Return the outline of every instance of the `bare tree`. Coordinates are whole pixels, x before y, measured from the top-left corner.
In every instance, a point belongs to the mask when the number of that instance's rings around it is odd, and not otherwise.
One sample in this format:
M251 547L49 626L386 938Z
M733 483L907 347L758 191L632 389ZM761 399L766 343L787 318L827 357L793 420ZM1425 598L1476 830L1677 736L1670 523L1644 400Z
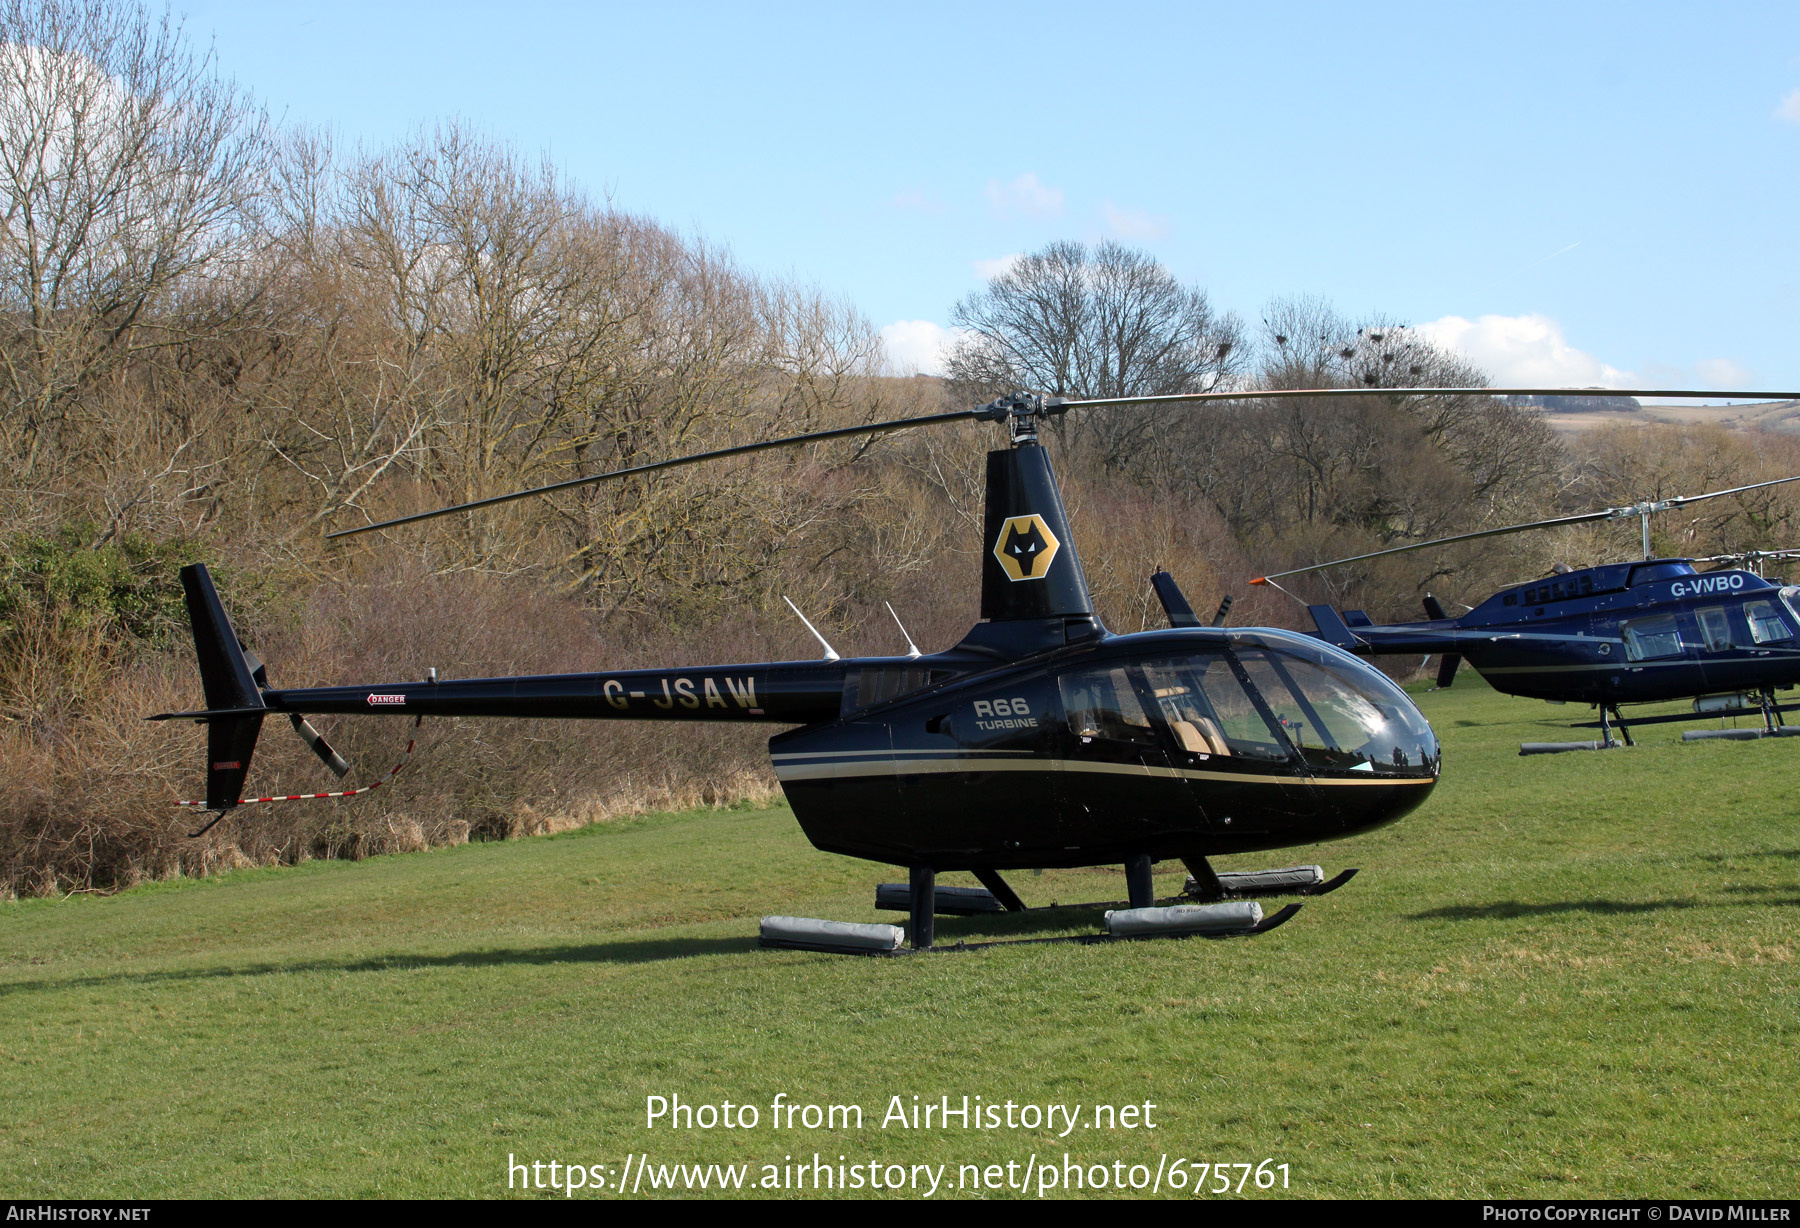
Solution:
M1061 241L1023 258L954 308L952 322L969 334L947 360L950 378L974 395L995 395L1018 388L1083 397L1114 397L1212 391L1236 373L1241 363L1241 329L1235 317L1214 313L1203 290L1182 285L1154 257L1107 240L1094 247ZM1132 410L1088 412L1064 427L1070 444L1093 446L1108 467L1127 466L1145 450L1165 413Z
M92 388L137 354L178 341L170 326L182 316L156 310L254 256L250 236L263 193L268 149L266 117L234 84L219 79L210 57L193 53L178 26L124 0L5 0L0 6L0 430L22 477L32 481L48 458L65 452L63 428Z
M1553 503L1563 454L1540 414L1482 394L1420 398L1372 393L1368 396L1327 401L1301 399L1248 402L1207 424L1178 424L1174 436L1189 455L1205 451L1210 463L1203 477L1216 508L1271 569L1532 517ZM1488 378L1458 356L1439 350L1410 328L1379 319L1356 325L1316 298L1276 300L1265 312L1255 382L1264 389L1327 388L1482 387ZM1433 554L1310 580L1338 597L1372 587L1399 600L1445 575L1467 576L1475 554Z

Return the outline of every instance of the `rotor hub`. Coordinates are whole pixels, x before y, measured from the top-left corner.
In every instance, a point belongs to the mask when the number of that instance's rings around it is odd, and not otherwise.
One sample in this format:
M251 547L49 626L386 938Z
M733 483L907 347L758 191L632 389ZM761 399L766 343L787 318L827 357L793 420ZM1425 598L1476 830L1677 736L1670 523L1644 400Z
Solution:
M1037 445L1040 420L1066 412L1067 404L1063 397L1049 397L1026 391L1018 391L1008 396L996 399L974 411L979 420L1006 422L1010 444L1014 448Z

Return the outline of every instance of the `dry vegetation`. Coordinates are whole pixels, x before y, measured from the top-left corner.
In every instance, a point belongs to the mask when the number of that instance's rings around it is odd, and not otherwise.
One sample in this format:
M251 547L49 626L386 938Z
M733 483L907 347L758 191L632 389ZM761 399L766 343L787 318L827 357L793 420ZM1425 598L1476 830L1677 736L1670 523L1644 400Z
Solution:
M850 304L753 275L707 243L587 197L548 166L447 123L390 148L338 150L315 134L279 130L172 26L125 4L0 1L0 576L0 892L48 894L236 864L379 852L547 829L642 806L718 803L772 792L758 732L734 729L451 721L430 724L396 785L353 803L262 806L194 841L173 802L199 786L200 741L194 728L143 724L142 715L198 702L175 569L207 560L277 685L561 670L814 655L806 633L777 609L782 593L798 601L846 652L897 651L883 602L892 601L927 651L953 644L975 613L981 453L992 441L971 428L826 445L577 490L328 548L325 530L748 440L946 409L1023 385L1076 393L1484 382L1398 327L1343 322L1321 303L1283 302L1252 332L1136 253L1059 244L958 309L975 334L945 381L888 374L876 333ZM1699 428L1599 429L1568 450L1534 413L1479 396L1421 405L1374 395L1361 401L1092 415L1053 438L1089 576L1108 624L1125 632L1160 622L1144 577L1155 564L1175 570L1198 607L1237 593L1236 622L1294 623L1295 605L1243 582L1259 571L1576 507L1701 490L1800 470L1800 441ZM1419 556L1313 581L1307 593L1406 617L1427 588L1473 601L1496 582L1629 550L1623 535L1572 536ZM1669 552L1792 544L1790 496L1711 504L1658 526ZM410 735L396 721L366 720L330 730L366 781L389 768ZM251 780L266 791L324 787L316 761L272 727ZM1010 344L1006 329L1035 318L1058 322L1037 350ZM1055 287L1036 313L1006 315L1005 294L1036 294Z

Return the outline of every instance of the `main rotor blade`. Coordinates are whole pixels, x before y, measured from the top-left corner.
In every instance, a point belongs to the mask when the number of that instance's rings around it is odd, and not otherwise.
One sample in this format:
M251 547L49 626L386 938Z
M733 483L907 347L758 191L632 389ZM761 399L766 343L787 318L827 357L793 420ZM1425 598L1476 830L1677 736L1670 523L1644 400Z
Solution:
M1352 388L1267 390L1097 398L1059 399L1056 403L1059 409L1192 402L1282 399L1322 399L1377 395L1595 396L1646 397L1678 399L1785 400L1800 399L1800 392L1721 392L1716 390L1616 389L1586 388L1388 388L1356 387Z
M1251 584L1265 584L1272 580L1378 557L1462 541L1604 519L1617 519L1685 506L1690 503L1796 481L1800 481L1800 474L1788 477L1736 487L1693 496L1677 497L1621 507L1458 535L1395 547L1255 578Z
M1379 557L1418 550L1451 543L1490 537L1541 528L1579 523L1611 518L1615 509L1605 510L1474 532L1394 547L1254 578L1249 583L1263 586L1273 580Z
M328 533L326 540L355 535L490 506L566 489L718 459L822 440L893 432L919 426L965 420L978 416L976 409L951 412L809 433L710 451L573 479Z
M1778 550L1750 550L1711 556L1697 557L1689 561L1696 563L1739 562L1769 560L1786 560L1800 557L1800 549L1780 549Z
M713 460L822 440L886 433L913 427L976 419L999 421L1005 417L1002 401L989 406L810 433L715 450L578 478L327 533L326 540L361 534L590 484ZM1726 394L1715 391L1562 388L1357 388L1262 390L1083 399L1048 398L1039 413L1058 414L1077 408L1293 398L1324 399L1376 395L1535 395L1604 395L1688 399L1718 397L1777 400L1800 399L1800 392L1746 392Z
M1694 496L1676 497L1661 502L1671 507L1681 507L1688 503L1734 494L1799 480L1800 475L1794 476L1725 489Z

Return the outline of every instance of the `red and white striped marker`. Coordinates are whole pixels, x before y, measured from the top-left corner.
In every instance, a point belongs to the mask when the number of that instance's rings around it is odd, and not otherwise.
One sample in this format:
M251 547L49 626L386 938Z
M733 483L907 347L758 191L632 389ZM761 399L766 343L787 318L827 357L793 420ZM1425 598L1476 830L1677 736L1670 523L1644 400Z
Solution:
M413 751L416 740L409 740L403 759L386 775L371 784L354 789L341 791L269 796L240 799L234 804L239 806L251 804L295 800L308 800L353 797L373 791L394 778L406 765ZM181 800L174 803L180 807L206 808L206 802Z

